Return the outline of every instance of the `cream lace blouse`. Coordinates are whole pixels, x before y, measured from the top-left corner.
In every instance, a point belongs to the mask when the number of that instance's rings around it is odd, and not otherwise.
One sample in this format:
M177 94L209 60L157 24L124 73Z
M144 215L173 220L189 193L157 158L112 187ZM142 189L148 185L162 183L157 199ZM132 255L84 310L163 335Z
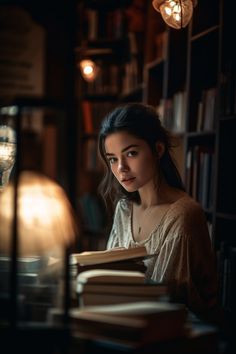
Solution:
M204 314L211 308L216 305L217 294L215 265L213 252L204 213L199 204L190 197L186 196L173 203L146 240L138 243L134 241L132 234L132 202L123 199L118 202L115 212L113 225L107 245L108 249L116 247L134 247L138 245L145 245L148 254L156 254L157 256L146 261L147 270L146 275L147 279L169 284L172 297L176 301L185 303L191 310L200 314Z

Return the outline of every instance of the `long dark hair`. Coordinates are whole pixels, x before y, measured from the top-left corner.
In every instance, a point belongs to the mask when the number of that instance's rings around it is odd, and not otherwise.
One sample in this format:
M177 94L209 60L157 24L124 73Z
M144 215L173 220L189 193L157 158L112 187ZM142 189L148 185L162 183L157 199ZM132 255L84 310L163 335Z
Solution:
M155 110L150 106L139 103L127 103L129 104L119 106L111 112L107 114L102 123L99 135L98 146L100 157L104 163L105 167L105 172L104 177L100 184L99 189L100 192L105 201L109 200L115 203L121 198L125 198L140 203L139 192L127 192L117 180L111 171L109 163L106 157L105 148L105 141L106 137L113 133L120 131L124 131L145 141L150 147L154 155L157 154L156 147L156 143L160 142L164 144L165 150L161 158L157 158L157 169L159 177L163 176L168 184L173 187L184 190L184 187L178 170L170 153L173 146L173 140L169 132L163 127Z

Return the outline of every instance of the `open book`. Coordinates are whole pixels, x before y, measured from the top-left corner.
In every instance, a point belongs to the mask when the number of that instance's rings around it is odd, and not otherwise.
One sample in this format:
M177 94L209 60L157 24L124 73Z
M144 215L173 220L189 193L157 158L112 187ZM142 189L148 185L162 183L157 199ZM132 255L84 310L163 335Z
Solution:
M74 253L73 256L76 261L80 264L83 265L96 264L113 262L118 261L131 259L143 257L147 256L146 246L141 246L139 247L131 248L127 248L119 247L108 250L100 251L91 251L79 253Z
M151 256L147 254L145 246L139 246L141 247L129 248L114 248L110 250L85 252L79 253L75 253L71 255L71 264L73 263L78 265L78 270L79 272L90 269L99 268L105 269L134 270L145 272L146 268L143 260Z

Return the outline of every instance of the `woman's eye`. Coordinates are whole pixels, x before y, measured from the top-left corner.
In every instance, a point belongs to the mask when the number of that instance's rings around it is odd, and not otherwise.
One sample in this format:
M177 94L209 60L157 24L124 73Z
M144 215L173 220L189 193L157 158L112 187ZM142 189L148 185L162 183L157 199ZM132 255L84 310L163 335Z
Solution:
M137 151L129 151L127 154L128 157L133 157L137 155Z
M109 163L112 164L116 161L116 158L112 157L108 159Z

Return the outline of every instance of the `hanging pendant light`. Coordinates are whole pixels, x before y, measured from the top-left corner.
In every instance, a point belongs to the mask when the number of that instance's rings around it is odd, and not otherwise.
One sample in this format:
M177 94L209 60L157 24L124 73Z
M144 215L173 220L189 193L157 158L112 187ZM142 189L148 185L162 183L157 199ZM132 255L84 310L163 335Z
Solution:
M163 19L169 26L174 28L176 29L180 29L186 27L190 21L192 17L193 13L193 9L196 5L197 4L197 0L152 0L152 4L155 10L161 13Z

